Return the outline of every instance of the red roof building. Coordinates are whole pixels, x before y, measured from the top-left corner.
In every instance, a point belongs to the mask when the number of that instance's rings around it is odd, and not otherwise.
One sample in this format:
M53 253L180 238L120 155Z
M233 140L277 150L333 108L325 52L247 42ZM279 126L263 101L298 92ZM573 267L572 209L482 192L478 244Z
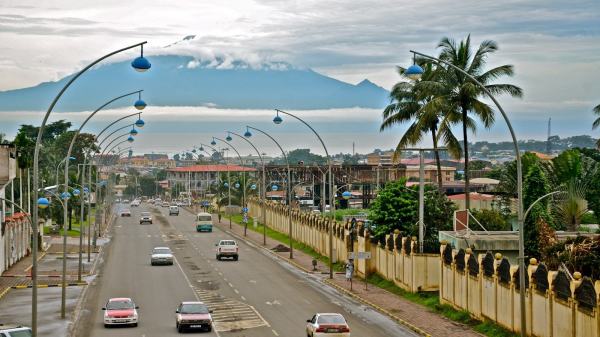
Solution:
M183 167L179 167L173 168L166 170L169 172L228 172L226 171L235 172L241 172L245 171L250 172L258 171L254 168L235 165L227 165L219 164L217 165L195 165Z

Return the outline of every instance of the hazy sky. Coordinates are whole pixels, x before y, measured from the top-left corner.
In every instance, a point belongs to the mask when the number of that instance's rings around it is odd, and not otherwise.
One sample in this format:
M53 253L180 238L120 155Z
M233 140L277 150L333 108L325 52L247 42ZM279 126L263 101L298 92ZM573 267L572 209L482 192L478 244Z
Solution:
M600 103L600 0L506 0L498 1L476 0L430 0L412 1L357 0L335 1L236 0L218 1L185 0L173 1L104 0L100 1L0 0L0 91L31 86L43 81L54 80L71 73L96 57L114 49L142 40L148 40L147 55L166 53L164 47L189 35L196 35L195 40L170 47L169 51L206 58L217 56L251 62L285 61L299 67L309 67L340 80L355 83L367 78L388 89L399 79L393 66L410 64L410 49L436 54L436 45L443 36L460 40L470 33L477 44L485 39L497 40L501 50L490 58L490 66L507 63L515 65L515 78L503 80L524 88L525 96L520 100L501 97L501 102L510 113L522 138L543 138L548 117L552 117L556 132L565 135L591 133L592 107ZM483 136L495 139L506 138L506 129L500 124ZM0 121L14 125L18 116L0 115ZM397 136L383 135L386 144L393 145ZM38 123L36 117L23 117L23 122ZM378 131L370 130L374 140ZM376 125L378 116L370 120ZM11 133L3 127L0 132Z

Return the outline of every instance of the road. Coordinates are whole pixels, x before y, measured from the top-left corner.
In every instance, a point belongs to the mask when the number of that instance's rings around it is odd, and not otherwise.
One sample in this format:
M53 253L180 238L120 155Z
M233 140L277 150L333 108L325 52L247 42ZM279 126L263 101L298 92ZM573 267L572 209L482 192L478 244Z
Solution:
M340 294L332 288L323 284L319 278L324 276L303 273L258 247L238 241L240 248L240 260L236 262L228 260L220 261L215 260L214 245L219 239L234 238L216 227L212 233L195 233L193 215L182 209L179 216L168 216L168 209L143 205L138 208L132 208L132 218L119 218L112 229L112 238L105 255L105 260L96 279L90 289L81 322L76 335L85 337L108 336L177 336L174 319L174 310L178 303L185 300L201 300L214 310L215 329L206 336L263 337L267 336L302 337L306 335L304 330L305 322L316 312L338 312L346 316L354 337L415 336L413 332L368 307ZM135 328L104 328L102 322L102 306L109 297L132 297L139 306L140 324ZM174 266L150 266L149 261L152 247L167 245L175 252L176 262ZM153 213L154 221L153 225L138 225L139 213L147 209Z

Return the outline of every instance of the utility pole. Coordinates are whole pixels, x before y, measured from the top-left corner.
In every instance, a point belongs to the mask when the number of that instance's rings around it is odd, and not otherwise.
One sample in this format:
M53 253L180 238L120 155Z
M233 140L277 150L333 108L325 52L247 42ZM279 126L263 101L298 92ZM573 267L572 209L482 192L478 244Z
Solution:
M418 234L419 252L423 254L424 230L424 189L425 185L424 180L425 176L424 151L446 151L446 148L405 148L400 151L418 151L419 153L419 212L419 229Z

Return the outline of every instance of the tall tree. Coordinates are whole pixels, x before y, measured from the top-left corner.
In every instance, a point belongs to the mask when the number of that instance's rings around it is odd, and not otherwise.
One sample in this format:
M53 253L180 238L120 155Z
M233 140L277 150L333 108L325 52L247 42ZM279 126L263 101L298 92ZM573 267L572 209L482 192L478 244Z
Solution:
M551 219L548 213L548 198L541 200L533 206L532 210L524 223L525 250L526 256L540 258L539 235L539 228L542 222L550 223ZM524 188L523 203L524 209L528 208L539 198L550 192L549 184L544 173L539 164L536 163L530 166L524 180Z
M451 67L446 67L444 74L444 81L448 88L446 98L447 107L445 123L462 123L463 139L463 146L465 165L465 187L466 209L470 207L469 189L470 191L469 174L468 128L476 126L473 117L481 121L486 128L490 128L494 123L495 119L494 110L487 104L479 99L485 96L485 91L461 72ZM489 40L483 41L477 49L473 52L470 35L457 45L455 41L446 37L441 40L438 46L441 50L439 58L451 64L467 73L473 77L494 95L501 94L508 94L514 97L522 97L522 89L514 85L508 84L492 84L493 81L504 76L513 76L514 72L512 65L501 65L485 71L488 56L498 50L497 42Z
M595 129L600 126L600 117L598 117L594 122L592 126L592 129ZM600 116L600 104L593 108L593 111L595 114ZM600 149L600 139L598 139L596 144L599 149Z
M391 102L383 111L383 121L380 127L381 132L399 124L412 122L401 138L395 150L394 158L400 155L402 149L420 142L425 134L431 134L434 149L438 148L439 139L442 138L451 154L455 157L460 157L460 144L449 127L440 128L439 124L443 114L444 102L437 97L444 95L436 95L439 91L444 89L436 80L436 71L431 64L424 64L425 71L420 81L414 84L407 82L400 82L395 84L390 94ZM438 188L442 190L442 175L439 151L434 150L437 169ZM405 69L398 66L398 73L404 76Z

